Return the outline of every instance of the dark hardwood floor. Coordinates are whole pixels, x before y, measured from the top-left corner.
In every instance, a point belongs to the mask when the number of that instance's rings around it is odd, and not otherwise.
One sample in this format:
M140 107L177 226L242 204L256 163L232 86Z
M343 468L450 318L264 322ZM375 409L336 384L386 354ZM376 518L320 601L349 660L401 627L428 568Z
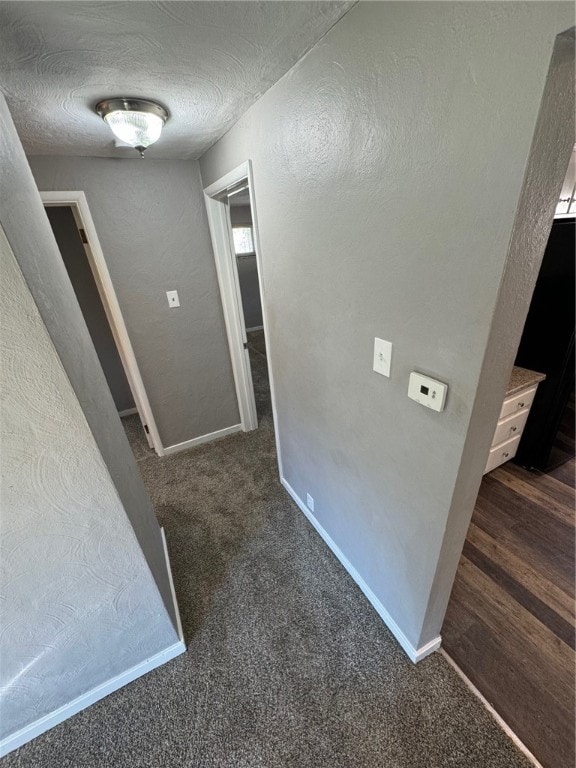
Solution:
M574 678L575 668L574 639L575 462L573 458L548 473L530 472L508 462L484 477L465 545L442 632L443 647L545 768L574 768Z

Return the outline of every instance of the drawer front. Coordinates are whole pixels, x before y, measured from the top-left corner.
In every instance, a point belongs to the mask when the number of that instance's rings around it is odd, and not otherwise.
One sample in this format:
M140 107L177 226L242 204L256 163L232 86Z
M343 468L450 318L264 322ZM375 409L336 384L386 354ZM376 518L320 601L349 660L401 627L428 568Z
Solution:
M520 435L512 439L493 448L490 451L484 474L494 469L500 465L506 462L515 456L520 440Z
M533 401L538 386L535 386L518 393L509 398L505 399L500 413L499 420L501 420L507 417L525 410L529 410Z
M498 422L492 443L493 447L514 437L521 436L529 414L529 409L524 408L520 413L511 416Z

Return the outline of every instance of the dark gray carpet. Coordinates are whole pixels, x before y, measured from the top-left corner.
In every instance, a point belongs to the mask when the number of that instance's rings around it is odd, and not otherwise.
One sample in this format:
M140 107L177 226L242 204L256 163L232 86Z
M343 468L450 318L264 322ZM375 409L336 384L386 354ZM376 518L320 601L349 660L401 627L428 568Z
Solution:
M278 483L264 358L253 354L261 427L255 432L239 435L161 460L148 450L135 418L126 423L142 473L166 533L189 652L92 706L4 759L5 768L185 767L190 768L525 768L529 765L438 653L416 666L410 663L361 593Z

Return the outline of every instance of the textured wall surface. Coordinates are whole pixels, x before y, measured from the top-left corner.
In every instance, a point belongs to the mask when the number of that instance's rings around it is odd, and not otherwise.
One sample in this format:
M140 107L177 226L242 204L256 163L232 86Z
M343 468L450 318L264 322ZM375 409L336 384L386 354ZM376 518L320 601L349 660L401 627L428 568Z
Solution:
M4 99L0 93L0 222L85 416L128 517L172 619L176 621L160 528L121 423L48 221L45 210Z
M81 190L85 192L163 444L169 446L236 424L240 421L213 255L197 161L114 160L99 158L31 157L30 162L39 190ZM166 290L178 289L181 306L174 310L167 305Z
M94 111L95 104L106 97L129 96L156 99L167 107L171 115L160 142L148 151L151 157L197 158L233 125L240 115L314 44L353 3L352 2L308 2L1 2L0 7L0 87L5 95L27 153L97 156L117 156L127 151L114 149L112 133Z
M315 516L367 583L414 646L421 646L438 635L442 618L439 599L426 620L436 574L451 509L519 196L555 36L573 24L573 7L565 3L414 3L359 3L200 160L205 186L248 159L252 160L262 255L263 299L269 321L270 358L275 381L283 472L301 499L309 492L315 498ZM435 413L406 398L410 371L415 369L449 383L446 412ZM460 519L468 523L483 466L475 454L458 497ZM375 335L394 343L390 380L371 371ZM486 414L495 416L501 386L489 388ZM452 541L451 558L463 543Z
M117 409L121 411L134 408L135 404L98 290L71 208L58 206L49 206L45 210L85 320Z
M1 418L1 489L2 514L0 603L2 632L0 640L0 738L4 738L100 684L177 642L178 638L81 409L4 234L0 228Z

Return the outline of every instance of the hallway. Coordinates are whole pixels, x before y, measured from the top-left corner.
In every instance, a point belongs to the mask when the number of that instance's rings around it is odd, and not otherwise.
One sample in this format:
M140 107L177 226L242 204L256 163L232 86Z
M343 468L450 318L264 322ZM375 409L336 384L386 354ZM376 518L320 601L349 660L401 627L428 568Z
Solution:
M97 703L5 758L4 768L87 768L152 766L210 768L296 767L301 768L442 768L446 766L466 768L525 768L529 765L441 656L436 653L414 667L361 593L279 484L264 358L252 352L260 428L160 460L148 449L134 416L124 420L141 472L167 537L188 652Z

